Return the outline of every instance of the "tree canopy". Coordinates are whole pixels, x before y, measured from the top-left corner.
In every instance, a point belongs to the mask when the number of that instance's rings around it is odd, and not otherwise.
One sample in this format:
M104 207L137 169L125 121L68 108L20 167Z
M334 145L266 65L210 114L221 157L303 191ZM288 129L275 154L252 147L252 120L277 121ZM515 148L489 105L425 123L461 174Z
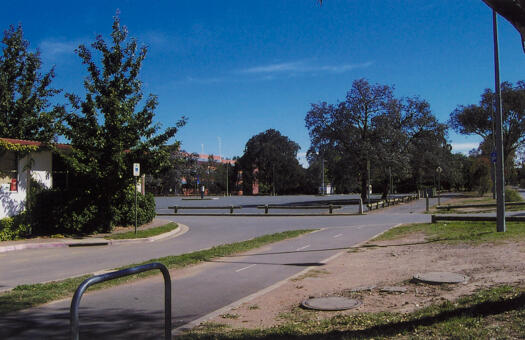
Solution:
M16 27L12 25L5 31L1 41L3 46L0 58L0 137L20 139L26 139L47 142L53 141L58 133L60 125L60 110L51 106L50 99L60 91L51 87L51 82L54 76L54 68L43 75L40 71L42 64L39 51L33 52L29 51L29 42L23 38L23 30L21 25Z
M243 156L239 160L240 169L242 170L244 191L248 193L252 193L252 184L258 181L260 193L276 193L283 194L294 193L298 191L303 181L303 170L296 157L300 148L298 144L274 129L269 129L252 137L246 144Z
M431 112L429 103L417 97L399 99L394 97L393 87L377 84L371 84L365 79L359 79L354 81L343 102L332 104L325 103L313 104L305 119L306 125L310 133L311 145L309 156L311 160L320 156L328 161L328 165L334 184L343 191L349 191L358 188L364 200L368 181L368 173L382 189L384 196L389 190L389 177L391 172L400 182L422 171L426 171L425 154L436 155L435 149L445 145L446 126L439 123Z
M505 159L513 159L517 150L525 144L525 82L519 81L514 85L509 82L503 82L501 85L503 116L502 129L503 127L503 147ZM487 88L481 95L480 104L460 105L451 113L449 123L452 128L459 133L468 135L475 134L482 137L486 145L493 145L493 139L494 110L495 97L494 92Z
M139 48L136 40L128 37L127 29L120 25L119 17L115 17L109 46L100 35L90 47L100 56L100 63L96 61L90 49L82 44L75 50L87 67L88 75L84 82L86 93L84 99L74 94L67 94L72 110L66 117L65 136L71 141L72 153L64 156L76 175L77 190L84 195L88 195L90 201L96 204L96 211L94 220L106 230L111 229L114 222L115 210L125 191L133 182L132 163L141 163L141 173L153 173L170 164L170 151L162 146L176 134L177 130L185 124L184 117L174 126L160 132L160 126L153 123L154 111L157 105L157 97L153 95L143 98L142 89L139 73L147 51L146 47Z

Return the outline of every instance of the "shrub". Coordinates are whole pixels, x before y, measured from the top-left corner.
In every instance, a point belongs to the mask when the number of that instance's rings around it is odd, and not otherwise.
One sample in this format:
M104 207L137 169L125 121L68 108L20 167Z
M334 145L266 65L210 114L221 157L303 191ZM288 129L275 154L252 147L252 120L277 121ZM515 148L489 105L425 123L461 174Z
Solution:
M29 236L31 233L31 229L30 225L27 220L26 212L20 214L13 217L9 217L0 219L0 241L4 241L13 240Z
M523 201L523 199L521 195L515 190L508 188L506 188L505 191L505 201L508 202L518 202Z
M123 226L135 225L135 190L132 184L124 193L119 201L119 205L115 207L116 211L114 225ZM145 196L137 192L137 221L138 225L146 224L152 221L156 214L155 209L155 203L153 194L147 192Z
M105 227L108 221L100 221L99 208L95 199L87 192L79 195L76 190L69 190L47 189L34 193L31 200L30 218L34 233L38 235L67 234L87 234L95 232L106 232ZM135 194L134 187L130 186L122 193L113 198L115 204L112 208L115 217L110 222L111 227L135 225ZM138 207L137 212L137 220L139 225L149 223L155 216L155 204L153 195L149 193L145 195L138 193L137 198Z
M29 211L31 223L34 233L38 235L67 234L84 234L98 231L98 225L95 218L98 208L93 204L93 200L89 199L88 195L78 196L73 191L65 190L49 189L35 193L31 199L31 207Z

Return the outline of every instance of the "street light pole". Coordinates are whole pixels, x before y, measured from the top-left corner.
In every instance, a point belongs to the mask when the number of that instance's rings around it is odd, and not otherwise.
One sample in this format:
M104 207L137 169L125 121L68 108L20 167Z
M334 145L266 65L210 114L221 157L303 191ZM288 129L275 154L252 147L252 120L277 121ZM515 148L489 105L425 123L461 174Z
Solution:
M495 10L493 10L493 27L494 49L495 88L496 100L496 129L495 133L496 141L496 185L497 207L497 232L506 232L505 215L504 175L503 169L504 165L503 144L502 121L502 105L500 84L499 63L499 50L498 37L497 14Z

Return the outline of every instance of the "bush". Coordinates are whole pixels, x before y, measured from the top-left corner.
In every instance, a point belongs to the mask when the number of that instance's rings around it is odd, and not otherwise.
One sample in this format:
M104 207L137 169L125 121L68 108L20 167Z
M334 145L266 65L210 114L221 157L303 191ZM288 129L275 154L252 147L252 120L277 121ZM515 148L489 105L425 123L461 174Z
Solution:
M83 196L78 196L73 191L65 190L50 189L40 191L32 196L29 212L34 234L38 235L67 234L85 234L99 231L97 223L95 219L98 209L87 195Z
M114 221L114 225L121 226L130 226L135 224L135 190L132 184L125 192L119 201L120 204L116 207L116 213ZM138 225L142 225L151 222L156 215L155 208L155 203L153 194L147 192L145 196L137 192L137 221Z
M506 188L505 191L505 202L518 202L523 201L523 199L521 195L515 190L508 188Z
M26 212L20 214L13 217L9 217L0 219L0 241L14 240L31 235L31 229L30 225L27 220Z
M67 234L84 234L109 231L104 229L107 221L100 221L99 208L96 204L96 200L87 193L80 195L74 190L43 189L33 194L31 201L30 218L34 233L38 235ZM110 223L111 227L118 226L129 226L135 224L135 188L131 186L122 193L114 198L115 206L111 208L114 216ZM138 193L137 198L138 207L137 212L138 225L149 223L155 216L155 204L153 195L149 193L145 195Z

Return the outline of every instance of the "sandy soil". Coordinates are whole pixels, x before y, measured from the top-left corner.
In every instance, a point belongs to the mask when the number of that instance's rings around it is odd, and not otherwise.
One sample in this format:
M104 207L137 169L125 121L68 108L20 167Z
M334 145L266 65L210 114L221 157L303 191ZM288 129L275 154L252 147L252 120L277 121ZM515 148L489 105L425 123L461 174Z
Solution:
M363 304L352 310L340 312L319 312L317 318L327 318L339 314L386 311L395 312L409 312L430 304L454 299L471 293L481 288L504 284L525 285L525 242L513 243L484 244L479 246L462 244L452 245L425 242L424 235L411 235L404 238L391 241L374 242L378 247L363 247L344 252L321 268L316 267L288 281L278 288L243 304L209 321L216 323L227 324L233 327L253 328L268 327L286 322L291 312L297 311L301 302L307 298L336 295L348 296L360 300ZM444 271L459 273L470 277L467 283L452 285L430 285L413 282L412 278L417 272ZM406 292L386 293L380 289L393 286L405 288Z

